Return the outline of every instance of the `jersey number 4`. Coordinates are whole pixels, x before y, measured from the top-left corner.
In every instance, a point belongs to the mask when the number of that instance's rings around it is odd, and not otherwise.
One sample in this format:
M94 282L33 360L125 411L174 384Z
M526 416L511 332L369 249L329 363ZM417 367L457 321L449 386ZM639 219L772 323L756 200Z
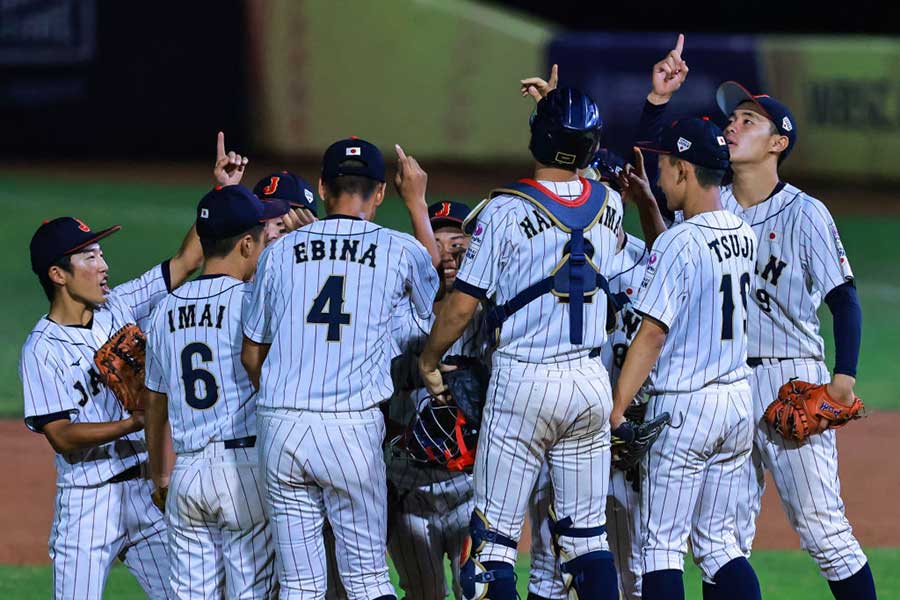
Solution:
M324 324L328 326L326 339L330 342L339 342L341 338L341 326L350 324L352 315L343 312L345 280L344 276L331 275L325 282L319 293L314 300L306 321L313 324Z
M722 317L721 340L729 340L733 339L733 322L735 306L732 285L732 278L730 274L724 274L722 278L719 290L723 294L722 303ZM744 272L740 277L739 281L741 301L743 308L743 323L744 331L746 331L747 293L750 287L750 275Z
M193 367L193 355L198 355L201 362L206 363L211 362L213 358L212 350L204 343L194 342L186 345L181 354L182 381L184 386L186 403L194 409L208 409L218 401L218 387L215 377L211 372L204 369ZM202 386L198 385L202 381Z

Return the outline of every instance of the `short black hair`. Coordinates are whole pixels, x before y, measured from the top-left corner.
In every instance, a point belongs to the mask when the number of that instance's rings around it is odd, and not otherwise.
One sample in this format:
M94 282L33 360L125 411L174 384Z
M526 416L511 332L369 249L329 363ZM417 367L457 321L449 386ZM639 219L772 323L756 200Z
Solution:
M705 188L721 186L727 170L721 169L712 169L696 165L693 165L697 180L701 187Z
M259 224L248 230L231 237L223 239L214 239L201 237L200 241L203 253L205 259L225 257L234 249L237 244L244 236L249 235L257 240L264 230L264 224Z
M324 185L330 197L337 198L343 194L354 195L358 194L367 199L373 195L381 182L367 177L356 175L343 175L333 179L324 181ZM348 159L339 164L354 167L365 167L364 163L355 159Z
M71 261L71 255L65 255L52 264L50 267L42 273L38 274L39 281L46 296L48 301L52 302L54 298L56 288L56 284L49 279L49 268L55 266L59 267L69 273L73 272Z
M694 170L699 185L704 188L717 187L721 186L728 169L714 169L703 167L693 163L690 163ZM678 160L684 160L671 155L666 155L670 162L673 166Z

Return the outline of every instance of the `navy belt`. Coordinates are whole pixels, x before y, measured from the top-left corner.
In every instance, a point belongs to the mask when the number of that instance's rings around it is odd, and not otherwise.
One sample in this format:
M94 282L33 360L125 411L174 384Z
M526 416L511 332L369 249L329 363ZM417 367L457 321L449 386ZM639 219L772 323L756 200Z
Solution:
M754 368L760 366L765 363L762 361L777 361L779 362L793 359L789 357L775 357L771 358L767 357L761 358L754 357L747 359L747 365Z
M249 437L240 438L229 440L224 441L224 447L227 449L250 448L254 447L256 442L256 436L247 436Z
M141 468L140 464L137 464L114 476L108 480L108 483L119 483L136 479L141 478Z

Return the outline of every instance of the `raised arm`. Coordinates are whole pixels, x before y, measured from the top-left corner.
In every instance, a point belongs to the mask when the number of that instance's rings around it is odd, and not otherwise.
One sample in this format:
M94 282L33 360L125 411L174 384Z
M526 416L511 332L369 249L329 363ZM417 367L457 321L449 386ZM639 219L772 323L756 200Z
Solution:
M439 248L435 238L428 215L428 208L426 198L427 174L412 155L407 155L399 145L394 145L398 156L397 171L394 182L397 190L404 202L409 213L414 236L426 249L430 255L434 268L438 269L441 261Z

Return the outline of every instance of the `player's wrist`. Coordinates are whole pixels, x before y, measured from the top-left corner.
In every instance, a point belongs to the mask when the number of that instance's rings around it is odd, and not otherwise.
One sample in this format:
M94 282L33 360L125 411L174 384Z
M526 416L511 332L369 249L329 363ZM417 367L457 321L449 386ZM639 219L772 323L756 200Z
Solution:
M667 103L671 100L672 94L660 94L652 90L646 97L647 101L654 105L659 106Z

